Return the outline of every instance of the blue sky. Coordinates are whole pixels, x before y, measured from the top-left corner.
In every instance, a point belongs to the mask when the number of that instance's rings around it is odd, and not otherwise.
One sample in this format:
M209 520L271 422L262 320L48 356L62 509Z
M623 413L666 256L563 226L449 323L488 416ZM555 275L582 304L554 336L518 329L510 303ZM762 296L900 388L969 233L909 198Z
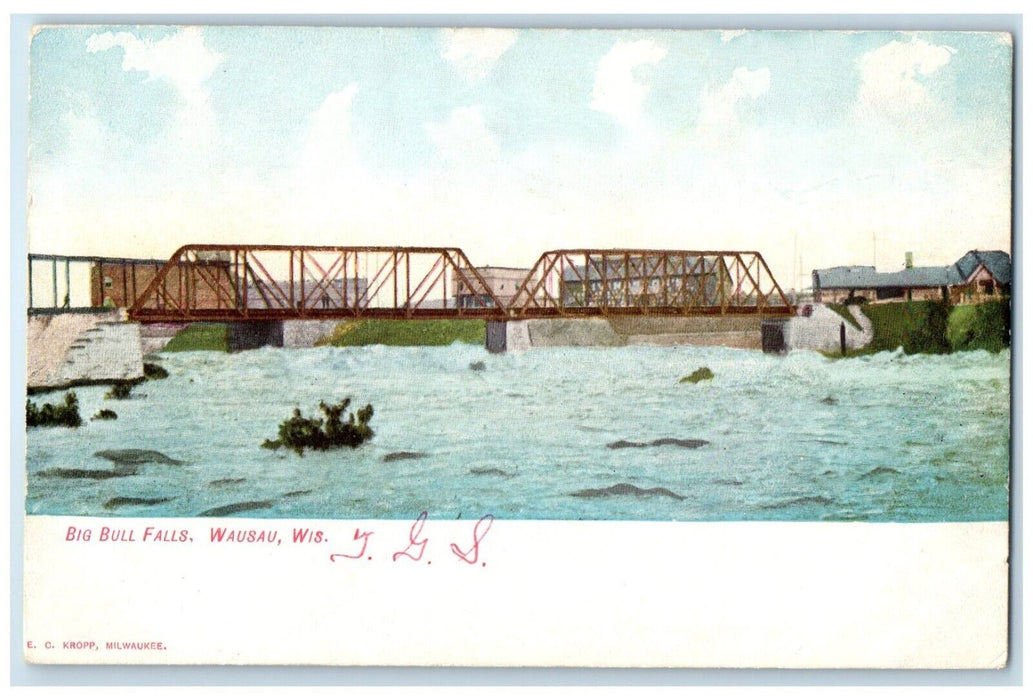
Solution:
M1011 43L1008 35L985 33L370 29L283 27L40 27L32 41L30 75L30 251L164 257L188 242L460 245L476 264L531 265L540 251L563 247L628 247L760 250L786 288L795 286L798 268L870 263L897 270L910 250L917 264L948 264L970 248L1009 248L1011 187Z

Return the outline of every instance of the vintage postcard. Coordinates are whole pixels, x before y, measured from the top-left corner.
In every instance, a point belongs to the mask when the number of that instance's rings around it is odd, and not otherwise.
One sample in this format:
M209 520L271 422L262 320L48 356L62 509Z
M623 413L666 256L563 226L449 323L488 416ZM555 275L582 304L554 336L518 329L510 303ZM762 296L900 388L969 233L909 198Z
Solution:
M225 664L996 669L1008 663L1012 263L1012 36L990 32L626 30L62 25L34 27L30 46L28 224L27 269L24 657L33 664Z

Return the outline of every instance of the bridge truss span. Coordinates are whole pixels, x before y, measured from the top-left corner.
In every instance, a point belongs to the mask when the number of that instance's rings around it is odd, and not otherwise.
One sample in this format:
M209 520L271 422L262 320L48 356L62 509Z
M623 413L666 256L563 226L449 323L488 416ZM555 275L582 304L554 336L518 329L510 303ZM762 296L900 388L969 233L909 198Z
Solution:
M517 317L637 315L668 315L672 316L757 314L768 316L792 315L794 310L759 252L751 251L710 251L611 249L550 250L542 255L509 304L509 315Z
M255 321L382 318L387 319L443 319L474 318L501 320L559 317L642 315L671 316L734 315L788 316L795 312L760 253L753 251L709 251L610 249L555 250L544 253L511 295L501 296L459 248L218 245L184 245L164 264L128 311L131 319L142 322Z
M402 319L497 318L503 305L459 248L220 245L187 245L176 251L128 311L131 319L144 322L224 321L374 318ZM464 298L464 306L455 304L458 297Z

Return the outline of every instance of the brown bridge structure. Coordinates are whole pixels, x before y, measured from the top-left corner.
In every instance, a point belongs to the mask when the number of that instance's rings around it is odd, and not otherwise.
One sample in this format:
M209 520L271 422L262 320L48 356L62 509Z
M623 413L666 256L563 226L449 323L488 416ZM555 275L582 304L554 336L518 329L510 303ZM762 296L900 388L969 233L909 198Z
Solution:
M788 317L795 311L759 252L621 249L554 250L543 253L522 281L506 293L491 284L459 248L377 247L201 244L180 247L134 298L126 301L130 321L156 323L377 319L483 319L491 321L614 316L733 316Z

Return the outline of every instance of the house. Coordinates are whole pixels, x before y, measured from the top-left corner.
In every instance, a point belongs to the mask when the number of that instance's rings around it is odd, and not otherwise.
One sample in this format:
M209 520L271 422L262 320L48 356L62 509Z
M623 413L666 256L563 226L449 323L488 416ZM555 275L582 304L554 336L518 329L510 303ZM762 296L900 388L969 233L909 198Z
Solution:
M1010 255L1002 251L984 251L972 250L953 264L941 267L908 267L896 272L877 272L874 266L844 266L812 270L812 282L815 301L821 303L841 303L852 298L864 298L870 302L900 300L948 300L953 303L974 302L987 298L1010 295L1011 271Z
M508 305L530 273L531 269L508 267L485 266L473 268L486 284L488 289L502 305ZM472 289L455 276L452 281L453 294L456 304L459 308L475 308L490 307L492 303L489 295L478 293L481 291ZM471 282L475 279L473 275L466 274L467 279ZM464 274L469 271L464 270Z

